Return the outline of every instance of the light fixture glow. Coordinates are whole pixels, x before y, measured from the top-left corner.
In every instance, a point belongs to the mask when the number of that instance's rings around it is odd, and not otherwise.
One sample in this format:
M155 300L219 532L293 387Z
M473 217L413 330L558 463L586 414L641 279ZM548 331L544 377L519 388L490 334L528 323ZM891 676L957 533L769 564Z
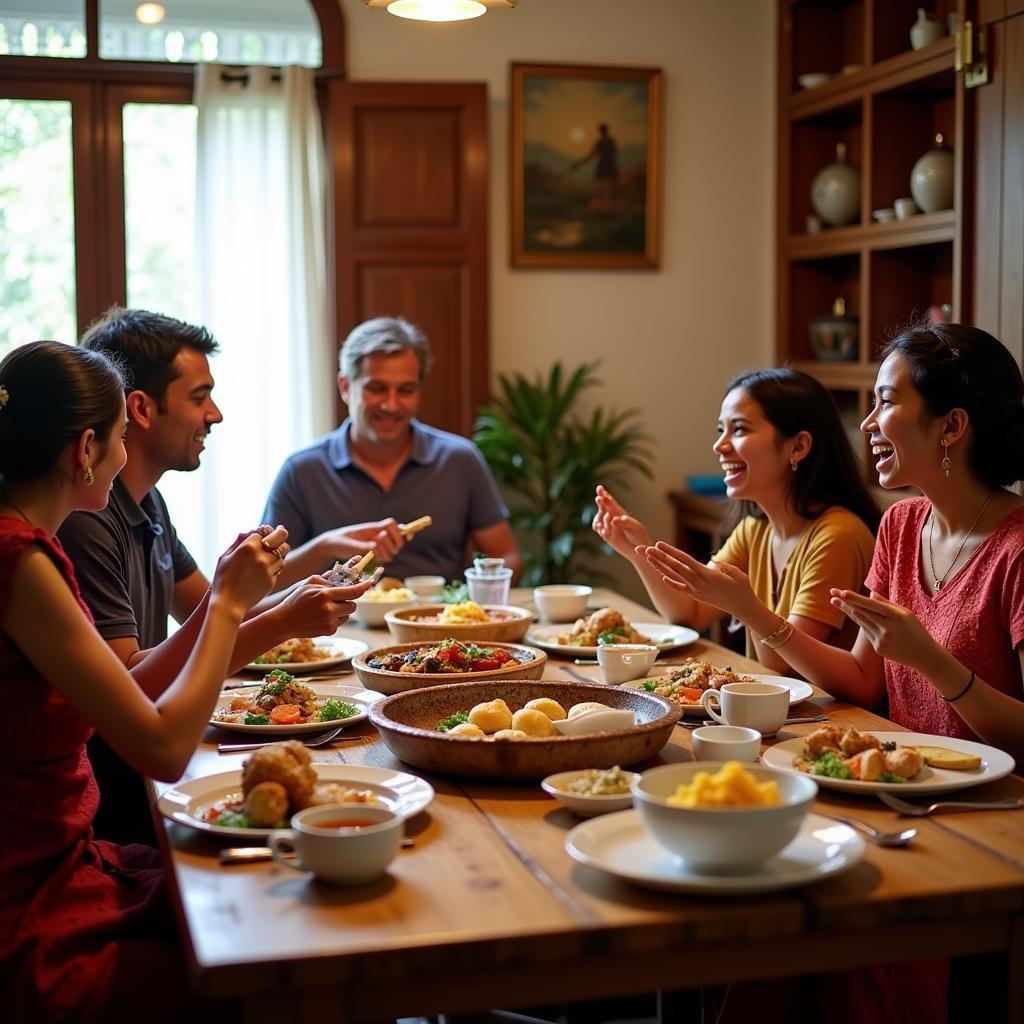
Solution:
M392 0L387 7L388 12L396 16L408 19L437 22L468 20L486 14L487 8L478 0Z
M148 25L154 25L159 23L164 20L166 13L165 9L162 4L153 2L146 2L138 5L135 12L136 18L141 24Z

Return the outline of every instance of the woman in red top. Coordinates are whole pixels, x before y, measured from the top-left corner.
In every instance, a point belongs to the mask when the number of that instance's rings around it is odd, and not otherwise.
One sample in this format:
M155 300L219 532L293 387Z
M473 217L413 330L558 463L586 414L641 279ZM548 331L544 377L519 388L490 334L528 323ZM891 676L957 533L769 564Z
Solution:
M287 552L284 529L244 537L219 560L197 641L176 666L145 661L130 674L95 631L75 584L72 567L53 535L72 509L100 509L106 504L111 483L126 461L123 440L126 421L123 381L117 369L102 355L55 342L38 342L15 349L0 364L0 675L4 708L0 720L0 817L5 831L0 850L0 982L6 1019L14 1021L98 1021L170 1019L188 1000L188 987L171 917L164 906L158 853L150 848L92 841L91 824L99 798L84 744L94 728L138 771L169 782L179 778L210 719L240 624L251 606L268 592ZM137 680L163 671L162 696L152 701Z

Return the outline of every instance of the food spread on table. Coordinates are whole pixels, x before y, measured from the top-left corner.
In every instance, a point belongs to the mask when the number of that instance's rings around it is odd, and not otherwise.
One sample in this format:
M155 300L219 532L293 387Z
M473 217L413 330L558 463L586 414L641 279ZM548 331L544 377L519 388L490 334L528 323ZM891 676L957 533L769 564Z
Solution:
M594 647L601 645L621 643L652 643L651 638L637 632L621 613L611 608L601 608L586 617L577 620L569 631L556 635L555 640L558 644L566 646Z
M320 697L310 688L296 681L293 676L281 669L275 669L265 676L262 684L255 693L239 693L232 697L228 706L216 712L213 718L214 723L229 723L235 725L272 725L291 726L313 722L329 723L349 718L359 713L361 709L346 701L331 697Z
M671 669L666 676L647 680L640 684L640 689L671 700L685 706L700 705L702 694L709 689L717 689L727 683L756 681L754 677L733 672L731 669L718 667L706 662L688 658L684 663Z
M291 664L317 662L333 657L335 653L329 648L316 646L311 638L293 638L275 646L263 654L253 659L253 664L264 665Z
M712 807L751 807L778 806L782 802L776 780L760 781L738 761L728 761L714 774L707 771L698 771L688 784L679 784L674 794L668 797L666 802L673 806L687 808Z
M298 741L292 740L270 745L255 752L242 764L242 792L227 796L206 810L205 819L207 823L229 828L253 828L286 827L290 815L306 807L330 803L354 803L379 804L380 800L372 790L355 789L339 783L318 783L309 750Z
M883 742L873 735L830 723L806 736L802 757L794 762L799 771L832 778L870 782L904 783L916 777L925 765L925 759L920 750L913 746L902 746L892 742Z
M377 655L367 660L369 668L404 673L435 674L454 674L496 670L512 662L522 663L533 659L529 651L520 651L460 642L452 637L434 644L425 645L406 651Z
M477 704L469 710L456 711L437 723L436 730L454 736L479 739L501 739L520 740L550 738L558 734L552 722L576 719L592 712L613 710L606 705L596 702L582 702L572 706L568 711L554 698L540 697L528 701L523 708L513 712L503 698Z

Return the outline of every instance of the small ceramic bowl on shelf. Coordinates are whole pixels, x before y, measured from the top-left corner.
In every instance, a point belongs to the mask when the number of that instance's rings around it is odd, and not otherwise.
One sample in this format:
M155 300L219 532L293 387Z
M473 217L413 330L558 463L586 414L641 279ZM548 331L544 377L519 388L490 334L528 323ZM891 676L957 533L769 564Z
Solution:
M894 210L896 218L900 220L904 220L916 215L921 212L914 199L910 197L901 197L894 200Z
M896 213L894 208L891 207L887 208L881 208L873 211L872 215L874 220L881 224L890 223L896 219Z
M808 90L820 87L832 79L832 74L821 72L814 73L808 73L798 76L797 81L802 88Z

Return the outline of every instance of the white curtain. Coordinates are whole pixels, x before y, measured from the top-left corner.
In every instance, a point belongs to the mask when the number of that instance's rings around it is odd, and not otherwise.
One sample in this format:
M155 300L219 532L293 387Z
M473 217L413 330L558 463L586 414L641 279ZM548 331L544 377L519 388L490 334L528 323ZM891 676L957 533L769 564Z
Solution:
M297 67L285 67L278 82L271 68L251 67L244 82L218 65L199 65L194 99L198 110L196 223L199 319L218 339L221 349L211 359L216 399L225 421L214 428L198 472L166 474L160 485L182 538L208 575L218 554L239 531L256 525L272 480L285 457L333 426L333 364L327 329L325 170L321 128L311 71Z

